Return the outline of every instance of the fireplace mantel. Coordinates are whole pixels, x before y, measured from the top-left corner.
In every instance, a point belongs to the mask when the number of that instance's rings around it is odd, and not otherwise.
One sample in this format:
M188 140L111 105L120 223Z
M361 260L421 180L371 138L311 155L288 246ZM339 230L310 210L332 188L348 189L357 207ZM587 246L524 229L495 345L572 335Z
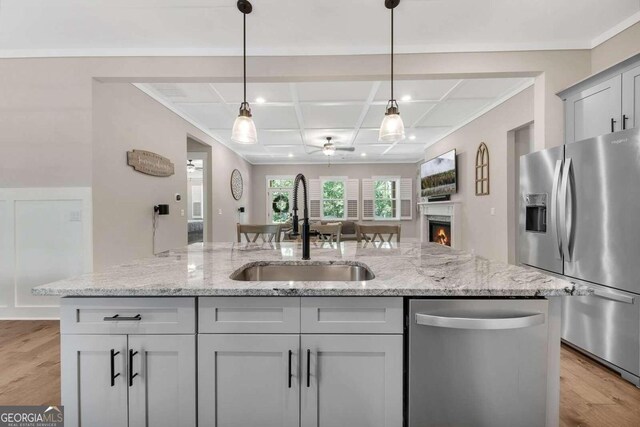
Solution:
M460 221L461 219L461 210L462 206L461 202L444 201L440 202L419 202L418 205L421 213L420 218L420 236L421 242L429 242L429 217L447 217L451 225L451 247L458 249L462 249L462 237Z

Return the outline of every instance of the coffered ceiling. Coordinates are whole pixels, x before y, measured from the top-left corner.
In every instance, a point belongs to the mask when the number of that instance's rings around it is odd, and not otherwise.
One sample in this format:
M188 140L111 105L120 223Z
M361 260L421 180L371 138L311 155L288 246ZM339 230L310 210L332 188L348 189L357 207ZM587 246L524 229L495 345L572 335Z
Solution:
M169 55L236 55L241 53L242 18L236 7L236 0L0 0L0 56ZM640 1L633 0L402 0L396 11L396 34L397 52L451 52L590 48L640 19ZM386 53L388 49L389 14L382 0L253 0L254 12L247 18L248 55L301 55Z
M242 85L238 83L150 83L136 85L141 89L213 137L255 164L292 163L326 163L328 158L311 145L321 145L329 135L338 146L354 146L355 152L338 152L330 159L335 163L384 162L415 162L423 158L424 149L496 105L532 84L531 78L497 78L493 79L439 80L402 80L396 82L395 89L408 138L396 144L378 143L378 131L389 95L389 81L362 81L263 83L249 84L248 92L259 141L257 145L240 145L230 141L231 129L242 98Z

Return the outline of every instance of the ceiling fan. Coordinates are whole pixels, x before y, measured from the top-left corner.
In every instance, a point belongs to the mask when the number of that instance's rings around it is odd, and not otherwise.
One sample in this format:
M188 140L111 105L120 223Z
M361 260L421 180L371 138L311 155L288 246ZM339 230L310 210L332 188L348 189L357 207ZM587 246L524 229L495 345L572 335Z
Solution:
M204 167L200 166L196 166L190 158L187 164L187 171L188 173L192 173L196 171L202 171Z
M351 152L355 151L355 147L336 147L332 141L332 137L326 137L327 142L321 146L317 145L308 145L311 147L317 148L317 150L312 151L308 154L312 154L318 152L322 152L327 156L334 156L336 151L342 151Z

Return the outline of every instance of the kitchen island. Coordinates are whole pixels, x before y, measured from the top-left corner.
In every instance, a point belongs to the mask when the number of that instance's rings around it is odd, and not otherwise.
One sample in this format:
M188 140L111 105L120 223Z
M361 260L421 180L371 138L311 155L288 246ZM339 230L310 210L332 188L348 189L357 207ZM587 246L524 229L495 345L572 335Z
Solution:
M223 243L193 245L150 258L34 288L34 295L61 295L62 369L62 394L68 426L267 426L373 426L398 427L474 419L476 425L557 425L559 400L560 305L556 297L587 294L585 288L529 269L504 264L434 244L407 243L393 244L344 242L340 245L311 247L311 261L300 261L300 248L294 243L237 244ZM420 407L438 376L446 379L446 386L438 388L449 404L433 406L426 414ZM269 269L296 271L296 281L246 273ZM453 360L467 363L482 384L476 386L460 364L447 376ZM484 407L463 411L455 408L450 396L459 397L464 406L483 401ZM411 338L411 329L418 326L429 334L423 343ZM349 279L335 280L334 271L359 271ZM430 366L420 366L421 357L410 356L420 350ZM429 312L415 311L418 303L431 305ZM486 378L504 378L492 386ZM504 347L494 358L486 356ZM418 377L434 380L420 383ZM492 389L496 398L486 398Z

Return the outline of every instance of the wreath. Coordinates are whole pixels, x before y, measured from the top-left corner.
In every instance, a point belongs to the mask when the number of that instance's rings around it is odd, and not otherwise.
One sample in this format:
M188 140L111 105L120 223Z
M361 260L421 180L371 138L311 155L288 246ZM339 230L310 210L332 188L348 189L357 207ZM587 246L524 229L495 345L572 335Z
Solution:
M287 195L283 194L278 194L280 195L275 196L272 203L272 209L274 213L285 213L289 212L289 199Z

